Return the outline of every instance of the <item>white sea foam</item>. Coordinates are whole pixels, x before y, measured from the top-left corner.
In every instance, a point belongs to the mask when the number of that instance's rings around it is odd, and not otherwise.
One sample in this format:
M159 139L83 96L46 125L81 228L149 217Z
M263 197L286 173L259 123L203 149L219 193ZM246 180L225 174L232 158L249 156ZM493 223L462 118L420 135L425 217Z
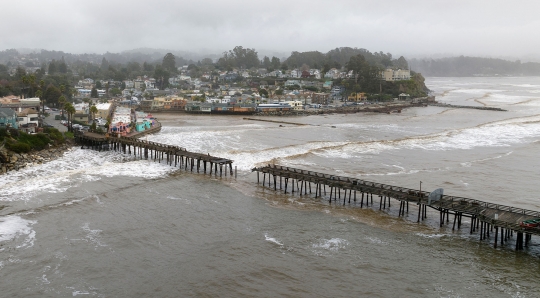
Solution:
M268 233L265 233L265 240L271 242L280 246L283 246L283 244L275 238L271 237Z
M247 132L253 130L260 130L264 127L257 125L240 125L242 126L222 127L187 127L183 128L171 127L164 127L160 133L154 135L148 136L148 140L165 144L179 146L191 151L200 152L216 152L227 151L233 149L245 147L254 150L266 148L261 144L256 143L245 137Z
M312 244L312 248L317 249L321 249L330 251L335 252L346 247L349 243L347 240L339 238L333 238L329 239L322 239L320 240L316 243Z
M506 104L516 103L530 99L530 97L528 96L511 95L498 93L496 94L492 94L488 97L484 99L481 100L488 103L508 103Z
M103 247L107 246L106 244L102 242L101 236L102 230L96 229L92 229L89 227L89 223L85 223L83 227L82 228L86 233L84 240L87 242L91 243L95 246L96 250L98 247Z
M505 86L519 87L528 88L535 88L539 89L540 87L540 85L532 84L505 84Z
M247 152L236 152L232 153L228 152L223 152L220 156L234 160L234 164L238 167L239 170L249 170L255 165L277 159L285 159L289 157L305 154L317 149L335 146L342 146L348 142L310 142L304 144L280 147L262 150L257 153L251 151Z
M384 151L406 149L414 149L442 151L448 150L471 149L478 147L505 147L513 144L525 142L531 138L537 138L540 134L540 117L529 117L502 121L497 123L455 131L440 133L429 136L413 137L401 140L393 141L357 142L350 142L341 147L318 150L312 153L328 158L360 158L366 154L378 154Z
M374 244L383 245L387 245L388 243L383 241L380 239L376 237L364 237L372 243Z
M187 204L191 204L191 201L187 199L183 198L180 198L172 196L167 196L167 199L174 200L178 200L183 202Z
M31 247L34 245L35 235L35 231L30 227L37 222L36 221L26 220L18 216L11 215L2 217L0 219L0 242L15 240L21 240L17 246L17 248L22 248Z
M148 160L135 160L131 157L114 151L100 152L91 150L75 149L68 152L62 157L47 163L12 172L8 175L0 175L0 201L27 201L33 199L39 194L45 192L50 193L65 192L68 188L80 185L81 183L99 180L104 177L123 176L151 179L163 176L176 169L163 163L158 163Z
M459 93L466 94L479 95L483 95L489 93L505 92L503 91L505 90L495 89L472 89L462 88L464 89L459 89L450 91L450 93Z
M448 235L444 234L428 234L420 233L416 233L416 235L424 238L434 238L436 239L441 238Z
M473 163L475 163L487 161L497 159L511 155L514 152L512 151L511 151L504 154L488 158L485 158L461 163L461 166L466 167L471 167Z

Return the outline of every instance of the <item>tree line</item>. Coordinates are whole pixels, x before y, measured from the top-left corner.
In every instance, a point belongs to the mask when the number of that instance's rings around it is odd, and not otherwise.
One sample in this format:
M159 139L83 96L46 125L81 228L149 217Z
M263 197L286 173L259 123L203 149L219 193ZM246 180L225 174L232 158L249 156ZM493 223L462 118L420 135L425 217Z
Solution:
M53 58L47 62L42 62L36 71L28 75L23 67L17 67L14 77L8 74L9 64L0 64L0 97L9 94L32 96L33 85L22 82L24 77L31 77L34 82L43 82L41 89L42 95L53 105L60 104L57 99L61 94L69 101L77 91L73 87L78 79L91 78L95 80L97 89L106 89L106 94L118 95L125 86L109 88L108 84L102 86L99 80L112 80L121 82L125 80L134 79L139 76L146 76L155 78L157 88L162 89L169 87L169 78L179 74L178 66L186 66L187 74L193 77L199 77L204 73L209 73L215 76L221 71L239 69L254 72L261 68L271 71L279 69L284 70L298 68L305 70L315 68L321 71L323 76L331 67L341 70L353 71L355 80L345 80L343 84L353 91L366 90L374 92L381 87L379 81L380 71L387 67L407 69L408 63L403 56L396 59L389 53L377 52L373 53L363 49L345 47L333 49L325 54L317 51L299 52L293 51L290 56L282 61L277 57L269 57L265 56L261 59L255 49L238 46L224 53L219 59L214 60L208 57L198 61L188 61L169 52L158 61L130 61L123 63L108 60L106 56L112 56L111 52L103 55L98 63L78 59L74 61L74 57L82 58L70 54L67 60L63 55L58 59ZM64 52L42 51L40 57L56 57ZM6 59L6 56L19 54L14 50L0 51L0 59ZM97 97L97 90L92 90L92 96ZM89 55L89 59L96 59L96 55Z
M427 76L483 76L506 75L521 76L519 75L532 76L540 75L540 63L531 62L523 63L519 60L511 61L501 59L460 56L458 57L453 57L437 59L412 59L410 62L411 68L418 72L421 72Z

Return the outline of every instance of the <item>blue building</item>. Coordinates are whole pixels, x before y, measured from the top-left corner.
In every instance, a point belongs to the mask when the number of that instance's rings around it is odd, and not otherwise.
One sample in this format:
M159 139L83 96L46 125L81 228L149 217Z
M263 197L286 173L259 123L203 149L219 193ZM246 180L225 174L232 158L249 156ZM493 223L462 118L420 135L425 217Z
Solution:
M18 127L17 117L16 112L9 108L0 108L0 128L4 128L8 126L17 129Z

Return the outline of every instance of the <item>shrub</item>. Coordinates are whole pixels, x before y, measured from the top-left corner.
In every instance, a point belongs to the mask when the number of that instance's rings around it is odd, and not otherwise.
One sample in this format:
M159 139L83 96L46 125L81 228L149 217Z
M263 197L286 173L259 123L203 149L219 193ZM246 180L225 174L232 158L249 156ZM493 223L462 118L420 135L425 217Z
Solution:
M67 139L72 139L74 138L74 134L71 132L64 132L64 137Z
M18 142L9 142L6 144L6 148L16 153L26 153L30 152L32 148L31 148L29 144Z
M19 130L14 128L9 128L9 132L12 137L14 138L18 138L20 134Z
M60 144L64 142L64 137L60 131L58 129L54 128L45 128L44 132L49 135L49 136L56 144Z
M21 133L18 139L19 142L28 144L31 148L37 150L41 150L47 147L51 140L48 136L42 133L33 134L29 134L22 132Z
M7 130L6 128L0 128L0 142L4 140L8 135Z

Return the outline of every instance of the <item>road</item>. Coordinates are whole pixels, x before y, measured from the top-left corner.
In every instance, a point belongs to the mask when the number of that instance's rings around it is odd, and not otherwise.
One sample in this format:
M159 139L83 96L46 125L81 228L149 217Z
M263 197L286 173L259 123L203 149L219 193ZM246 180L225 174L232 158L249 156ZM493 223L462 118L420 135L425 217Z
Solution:
M54 119L55 115L59 115L60 113L60 111L50 111L49 114L50 115L46 117L44 121L45 124L49 124L56 128L61 132L65 132L67 131L67 127L61 124L60 121L61 120L56 120Z

